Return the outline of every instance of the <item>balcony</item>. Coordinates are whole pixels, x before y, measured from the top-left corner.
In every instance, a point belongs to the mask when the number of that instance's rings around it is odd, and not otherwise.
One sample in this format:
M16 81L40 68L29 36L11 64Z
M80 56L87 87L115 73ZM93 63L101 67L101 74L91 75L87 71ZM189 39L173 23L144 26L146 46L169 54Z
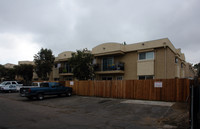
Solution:
M98 64L95 64L94 67L95 74L124 74L124 63L123 62L119 62L111 65Z
M59 75L68 76L69 76L73 75L72 70L71 68L65 69L67 68L61 68L63 67L59 68Z

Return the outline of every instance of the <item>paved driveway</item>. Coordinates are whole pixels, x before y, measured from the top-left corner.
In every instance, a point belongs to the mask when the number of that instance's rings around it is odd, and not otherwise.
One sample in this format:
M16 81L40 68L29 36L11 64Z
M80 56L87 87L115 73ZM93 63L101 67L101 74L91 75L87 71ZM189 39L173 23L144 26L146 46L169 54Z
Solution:
M96 97L73 96L71 97L59 97L55 96L46 98L42 101L37 101L35 100L31 101L25 98L20 97L18 93L12 93L4 94L0 93L0 129L146 129L169 128L186 128L188 127L187 123L185 126L187 115L187 105L183 103L169 103L146 101L138 101L123 99L100 98ZM183 127L179 125L184 125Z

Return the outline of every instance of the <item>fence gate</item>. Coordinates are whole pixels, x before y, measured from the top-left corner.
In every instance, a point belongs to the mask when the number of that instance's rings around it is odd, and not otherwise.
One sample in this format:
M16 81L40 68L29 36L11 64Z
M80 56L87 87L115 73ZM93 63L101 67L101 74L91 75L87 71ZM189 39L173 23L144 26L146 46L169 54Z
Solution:
M190 99L191 97L190 102L190 115L191 129L200 129L200 82L197 77L193 82L194 83L190 83Z

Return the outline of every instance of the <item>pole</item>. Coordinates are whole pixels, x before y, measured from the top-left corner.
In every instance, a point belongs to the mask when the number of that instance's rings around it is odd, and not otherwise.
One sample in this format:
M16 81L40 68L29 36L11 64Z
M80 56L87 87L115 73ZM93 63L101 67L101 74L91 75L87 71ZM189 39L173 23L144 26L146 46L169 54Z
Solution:
M194 123L193 115L193 111L194 97L194 86L192 84L191 91L191 129L193 129Z

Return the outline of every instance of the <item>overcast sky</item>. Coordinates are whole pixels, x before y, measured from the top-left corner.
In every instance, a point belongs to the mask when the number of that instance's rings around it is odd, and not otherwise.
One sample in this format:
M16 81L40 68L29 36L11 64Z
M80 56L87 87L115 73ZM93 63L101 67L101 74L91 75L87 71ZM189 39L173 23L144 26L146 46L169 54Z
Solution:
M47 48L52 50L55 56L64 51L74 51L85 48L91 49L99 44L107 42L117 42L121 43L125 41L129 44L163 38L168 38L176 48L181 48L183 53L185 53L186 61L194 64L200 62L200 0L0 0L0 64L12 63L16 64L20 61L25 60L33 61L33 57L42 47Z

